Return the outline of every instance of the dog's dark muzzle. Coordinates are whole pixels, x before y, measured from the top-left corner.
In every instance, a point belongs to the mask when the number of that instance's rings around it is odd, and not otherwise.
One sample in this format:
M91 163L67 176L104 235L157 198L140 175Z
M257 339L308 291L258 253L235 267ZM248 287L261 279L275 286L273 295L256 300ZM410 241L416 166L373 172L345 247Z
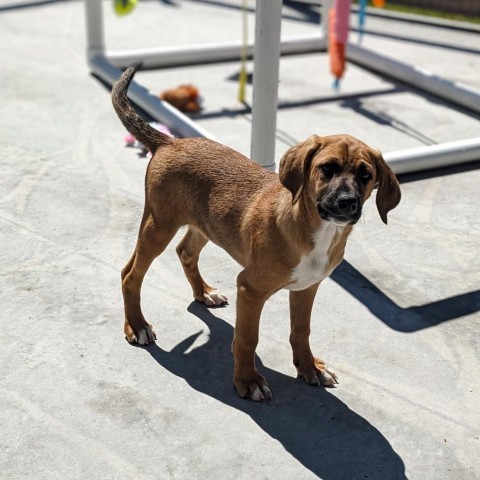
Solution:
M362 210L360 199L357 195L349 194L342 194L338 196L327 198L322 201L317 202L317 207L321 218L328 221L332 220L338 223L355 224L361 216Z

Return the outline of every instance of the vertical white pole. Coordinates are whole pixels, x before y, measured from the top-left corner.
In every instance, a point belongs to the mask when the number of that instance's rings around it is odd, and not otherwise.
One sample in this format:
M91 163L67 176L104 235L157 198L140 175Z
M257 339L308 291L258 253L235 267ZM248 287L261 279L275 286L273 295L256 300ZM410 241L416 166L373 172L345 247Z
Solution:
M87 33L87 55L88 61L99 54L104 54L105 50L104 43L103 15L102 4L102 0L85 0L85 17Z
M256 12L254 58L252 122L252 137L251 156L253 160L268 170L275 171L275 141L278 89L280 50L282 0L261 0L256 2Z
M328 48L329 23L329 12L332 7L334 3L334 0L323 0L321 4L320 12L321 16L320 21L321 30L322 34L326 40L327 48Z

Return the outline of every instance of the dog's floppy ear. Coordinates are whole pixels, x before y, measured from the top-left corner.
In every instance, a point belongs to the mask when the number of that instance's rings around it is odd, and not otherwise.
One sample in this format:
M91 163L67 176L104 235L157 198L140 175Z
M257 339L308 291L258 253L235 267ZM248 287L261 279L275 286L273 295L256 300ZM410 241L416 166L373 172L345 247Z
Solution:
M394 173L384 160L380 152L375 152L375 162L377 171L378 189L376 197L376 203L378 211L383 222L387 225L387 213L399 204L401 197L400 187L397 179Z
M280 181L284 187L288 189L292 194L292 205L294 205L300 198L308 173L309 166L314 155L321 145L321 141L320 137L316 135L312 135L307 140L292 147L285 153L280 162L279 171L279 175Z

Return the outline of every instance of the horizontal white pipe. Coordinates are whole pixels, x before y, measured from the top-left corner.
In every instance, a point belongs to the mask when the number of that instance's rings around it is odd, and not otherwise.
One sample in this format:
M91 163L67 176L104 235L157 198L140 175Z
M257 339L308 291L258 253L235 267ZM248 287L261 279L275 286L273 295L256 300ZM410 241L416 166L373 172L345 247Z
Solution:
M153 95L146 89L134 81L132 81L128 93L130 99L154 118L176 132L183 137L203 137L217 140L211 134L175 108ZM90 59L89 65L92 72L108 84L112 85L118 79L122 71L111 64L102 54Z
M346 50L347 59L361 66L372 70L376 72L401 81L414 87L432 94L458 105L480 113L480 93L479 91L457 82L453 82L438 76L424 69L397 61L385 56L381 55L363 47L349 43Z
M230 43L217 43L198 45L192 45L176 47L166 47L159 49L131 50L107 52L106 56L113 65L120 68L124 68L133 64L141 62L143 68L148 69L173 67L231 61L235 61L241 59L242 45L240 41ZM280 47L280 54L287 55L318 52L326 50L326 40L322 34L292 37L282 40ZM250 59L253 55L253 44L249 44L247 54Z
M384 154L385 161L389 164L393 171L398 174L408 173L470 162L480 160L480 137L450 142L437 145L419 147L415 148L392 152Z

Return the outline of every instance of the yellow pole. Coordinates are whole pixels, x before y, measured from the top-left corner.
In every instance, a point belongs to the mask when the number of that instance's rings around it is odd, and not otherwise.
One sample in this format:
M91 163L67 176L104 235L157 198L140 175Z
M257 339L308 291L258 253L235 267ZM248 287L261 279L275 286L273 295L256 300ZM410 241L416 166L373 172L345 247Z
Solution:
M247 79L247 70L246 66L248 54L248 0L242 0L242 42L241 63L241 67L239 77L238 100L241 103L245 103L245 94Z

